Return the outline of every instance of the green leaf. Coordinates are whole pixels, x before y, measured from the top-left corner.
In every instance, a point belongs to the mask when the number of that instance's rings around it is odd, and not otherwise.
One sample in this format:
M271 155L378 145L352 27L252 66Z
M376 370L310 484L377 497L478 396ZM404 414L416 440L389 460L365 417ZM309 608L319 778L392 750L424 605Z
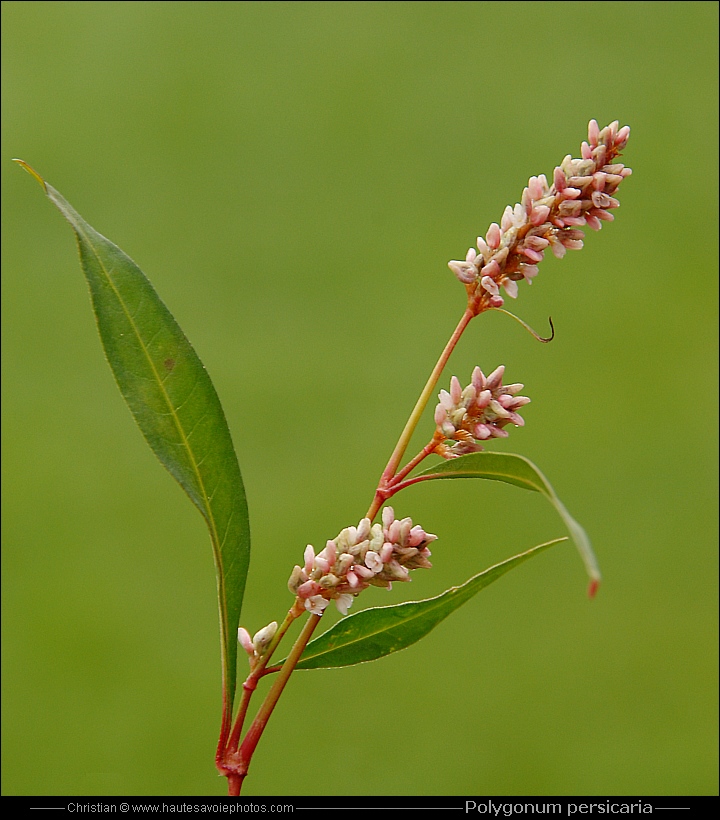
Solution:
M306 646L296 669L312 669L347 666L375 660L409 646L421 639L449 615L483 589L512 569L555 544L568 540L562 537L537 546L502 562L474 576L460 586L452 587L439 595L429 599L366 609L342 619Z
M19 161L41 184L47 195L71 225L77 239L82 269L89 285L94 312L106 356L122 394L150 447L203 515L209 529L215 559L219 604L222 653L224 720L230 720L236 685L237 634L250 553L249 519L242 478L223 410L209 375L177 323L140 269L124 252L88 225L61 195L27 165Z
M440 463L416 475L413 481L437 479L478 478L500 481L543 494L555 508L563 520L584 562L588 574L591 580L589 594L593 596L601 578L599 568L587 534L578 522L570 515L541 471L528 459L520 455L505 453L481 452L466 455Z

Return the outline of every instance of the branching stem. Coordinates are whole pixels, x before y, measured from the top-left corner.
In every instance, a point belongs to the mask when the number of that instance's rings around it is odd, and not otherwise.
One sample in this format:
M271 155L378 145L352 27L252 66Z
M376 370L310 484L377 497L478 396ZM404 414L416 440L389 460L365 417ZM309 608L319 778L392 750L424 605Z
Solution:
M388 492L398 467L421 416L429 400L435 389L441 374L451 354L465 329L471 320L477 313L469 306L465 311L439 358L409 418L382 475L372 503L365 517L373 519L386 499L394 493Z
M322 616L311 613L300 635L296 641L247 733L235 755L231 755L231 763L235 764L232 771L228 772L229 796L239 795L243 781L247 773L251 759L268 721L287 682L320 620Z
M224 725L216 760L219 770L228 777L229 796L239 796L253 754L278 700L320 620L321 615L310 614L309 619L282 666L267 666L273 652L290 625L303 611L296 601L269 646L267 651L254 667L242 687L242 696L232 732L226 743L227 730ZM398 467L412 436L452 352L470 321L479 312L469 305L444 348L411 413L382 475L366 517L373 519L386 499L416 481L405 478L420 462L433 452L442 439L442 434L436 432L431 440L398 473ZM279 673L239 747L239 741L250 700L260 678L273 672Z

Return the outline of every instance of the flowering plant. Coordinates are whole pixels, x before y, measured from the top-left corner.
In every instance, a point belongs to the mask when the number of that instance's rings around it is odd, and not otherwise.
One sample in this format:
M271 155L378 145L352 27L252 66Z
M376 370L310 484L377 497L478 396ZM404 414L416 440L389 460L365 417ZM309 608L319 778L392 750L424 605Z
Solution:
M89 226L59 193L22 160L17 161L34 176L74 230L104 350L120 389L150 447L203 515L209 529L217 574L222 654L222 719L215 766L228 779L229 795L239 795L255 750L278 700L294 670L345 666L379 658L417 642L452 612L507 571L568 537L553 539L506 560L432 598L347 613L357 597L371 585L391 590L393 583L409 581L412 570L431 567L429 546L438 538L408 517L398 518L388 499L418 482L451 478L480 478L501 481L543 494L558 511L583 558L590 580L589 595L595 594L601 576L586 533L567 511L540 470L523 456L484 450L486 444L525 424L519 410L529 403L520 383L504 384L505 366L497 366L487 375L477 366L465 388L455 375L440 393L429 442L401 467L406 450L452 352L470 321L485 311L504 310L504 295L516 299L521 280L531 284L548 247L559 258L583 245L583 226L598 231L619 204L615 196L622 180L632 172L616 160L627 143L630 128L613 123L601 130L592 119L578 159L566 156L548 182L544 174L530 179L517 205L507 207L499 224L493 223L462 260L449 261L449 268L465 287L467 301L462 317L437 361L378 482L368 510L356 526L348 526L318 550L309 544L287 580L292 602L280 626L276 620L252 634L239 623L250 554L249 518L242 478L221 403L203 365L177 323L139 268L124 252ZM267 695L243 737L248 709L260 678L275 675ZM305 617L304 628L282 661L272 659L293 621ZM319 637L310 640L331 601L344 617ZM236 699L238 644L247 655L250 669ZM417 472L420 463L434 454L442 461Z

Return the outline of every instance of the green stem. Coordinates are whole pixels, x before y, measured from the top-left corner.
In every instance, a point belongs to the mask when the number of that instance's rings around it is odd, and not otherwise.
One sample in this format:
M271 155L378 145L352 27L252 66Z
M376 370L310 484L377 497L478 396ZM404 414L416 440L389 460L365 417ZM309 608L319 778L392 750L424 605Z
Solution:
M372 503L366 517L373 519L387 497L386 490L394 476L420 418L430 398L434 391L440 376L452 352L469 322L477 313L468 306L438 360L403 430L387 465L382 475Z

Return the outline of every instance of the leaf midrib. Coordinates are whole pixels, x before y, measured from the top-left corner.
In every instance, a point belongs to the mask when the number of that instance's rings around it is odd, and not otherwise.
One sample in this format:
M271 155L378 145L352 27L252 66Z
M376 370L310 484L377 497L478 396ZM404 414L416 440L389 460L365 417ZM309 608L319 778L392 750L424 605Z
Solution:
M453 473L450 469L438 471L438 467L436 466L427 471L418 475L429 479L460 478L466 477L471 478L481 478L491 476L515 480L507 482L518 485L518 478L512 474L501 470L474 470L466 469L462 471ZM533 491L549 494L548 488L545 483L537 484L523 476L521 485ZM515 454L504 454L513 456L528 464L527 460L522 456ZM533 471L537 473L537 467ZM430 470L435 470L435 472L430 472Z
M198 481L205 508L202 513L210 529L211 539L218 566L222 567L218 530L204 482L192 448L158 371L140 334L139 329L127 307L121 294L89 237L80 224L74 224L74 228L91 250L117 299L133 331L143 353L149 365L178 432L181 438L183 446L190 458L192 471ZM225 602L224 588L225 582L224 575L220 573L220 582L223 593L220 597L223 616L223 637L227 639L227 614Z
M364 634L340 645L302 659L303 660L310 660L322 657L340 649L344 649L374 636L390 632L397 626L403 625L433 612L442 603L442 599L448 597L461 590L465 589L475 581L479 581L483 577L513 560L513 558L507 561L501 562L490 567L462 584L451 587L436 596L420 601L403 602L386 607L371 607L362 612L376 612L385 609L392 609L399 610L405 607L417 607L433 602L431 606L422 609L420 613L404 619L398 624L389 627ZM538 548L533 548L530 553Z

